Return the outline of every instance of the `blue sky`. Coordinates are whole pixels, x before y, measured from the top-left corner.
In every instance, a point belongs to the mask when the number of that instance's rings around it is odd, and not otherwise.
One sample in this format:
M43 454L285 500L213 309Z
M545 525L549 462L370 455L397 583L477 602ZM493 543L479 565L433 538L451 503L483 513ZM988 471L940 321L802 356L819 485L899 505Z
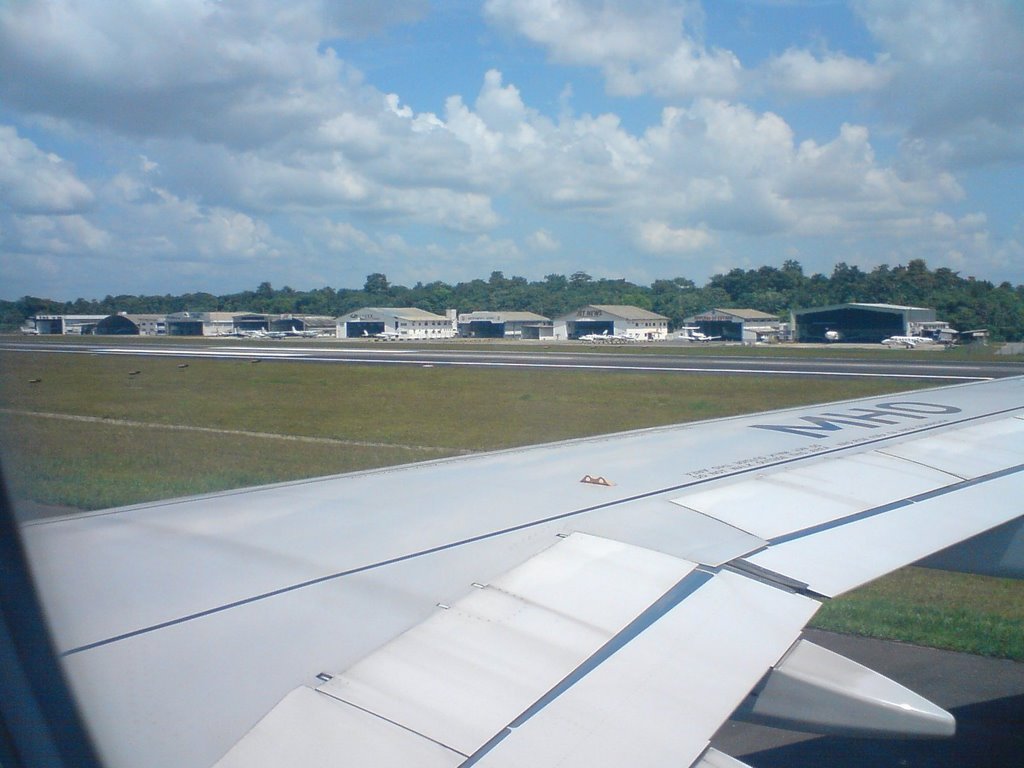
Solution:
M395 283L464 280L500 271L532 278L575 271L642 282L682 275L701 283L716 272L799 260L807 273L829 272L839 260L867 269L917 258L987 280L1024 283L1024 5L1014 0L716 0L536 0L332 2L328 0L178 0L174 3L94 0L21 0L0 5L0 296L94 297L122 293L233 292L268 280L277 287L359 287L369 272L384 272Z

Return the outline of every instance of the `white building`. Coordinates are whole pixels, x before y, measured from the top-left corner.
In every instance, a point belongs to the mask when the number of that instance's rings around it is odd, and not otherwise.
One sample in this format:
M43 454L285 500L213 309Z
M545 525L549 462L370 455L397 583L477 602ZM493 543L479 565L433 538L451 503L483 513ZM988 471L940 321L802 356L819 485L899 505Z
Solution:
M554 320L554 338L559 339L576 339L589 334L624 336L637 341L662 340L667 339L669 318L659 314L633 306L623 305L588 305Z
M336 324L336 334L338 338L390 337L399 340L447 339L455 337L457 318L455 310L450 310L443 316L415 308L366 307L338 318Z
M243 323L254 322L253 318L259 318L263 328L266 328L266 315L253 315L249 313L219 312L186 312L170 313L166 319L166 335L171 336L228 336L233 335L237 332L236 321Z
M37 334L44 335L56 335L63 334L76 335L92 333L97 323L108 315L72 315L41 314L27 320L26 328L34 327Z

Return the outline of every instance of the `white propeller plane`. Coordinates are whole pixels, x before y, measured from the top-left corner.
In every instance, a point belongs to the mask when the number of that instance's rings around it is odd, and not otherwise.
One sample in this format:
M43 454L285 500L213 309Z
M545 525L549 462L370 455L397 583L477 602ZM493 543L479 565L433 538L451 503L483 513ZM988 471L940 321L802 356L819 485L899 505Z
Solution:
M936 343L935 339L929 337L910 335L894 335L882 340L880 343L891 348L900 347L911 349L921 345L930 345Z
M710 336L706 335L700 331L698 326L683 326L678 329L679 332L676 337L677 340L704 343L721 339L721 336Z

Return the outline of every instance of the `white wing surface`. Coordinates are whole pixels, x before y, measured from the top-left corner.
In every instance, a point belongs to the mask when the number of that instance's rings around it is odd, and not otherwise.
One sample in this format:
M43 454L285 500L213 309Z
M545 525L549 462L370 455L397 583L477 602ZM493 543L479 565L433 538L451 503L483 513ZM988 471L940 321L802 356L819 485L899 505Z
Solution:
M800 630L823 600L993 528L999 569L1024 574L1024 536L1018 535L1024 482L1024 379L1004 380L630 433L139 506L28 524L25 533L41 591L71 682L104 758L111 766L259 766L263 765L502 766L741 765L707 746L714 731L739 707L788 723L843 732L880 732L891 721L906 733L948 734L952 719L912 693L799 639Z

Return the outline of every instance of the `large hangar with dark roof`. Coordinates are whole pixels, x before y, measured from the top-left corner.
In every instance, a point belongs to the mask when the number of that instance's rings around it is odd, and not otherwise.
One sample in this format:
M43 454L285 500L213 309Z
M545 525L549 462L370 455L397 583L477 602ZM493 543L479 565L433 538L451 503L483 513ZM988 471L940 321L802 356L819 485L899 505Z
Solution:
M798 342L826 342L835 340L835 334L838 334L838 340L849 343L877 343L890 336L909 335L922 323L935 323L937 314L934 309L886 304L848 303L794 311L795 337Z
M94 333L98 335L164 335L166 331L166 315L152 314L138 314L118 313L104 318L97 323Z

